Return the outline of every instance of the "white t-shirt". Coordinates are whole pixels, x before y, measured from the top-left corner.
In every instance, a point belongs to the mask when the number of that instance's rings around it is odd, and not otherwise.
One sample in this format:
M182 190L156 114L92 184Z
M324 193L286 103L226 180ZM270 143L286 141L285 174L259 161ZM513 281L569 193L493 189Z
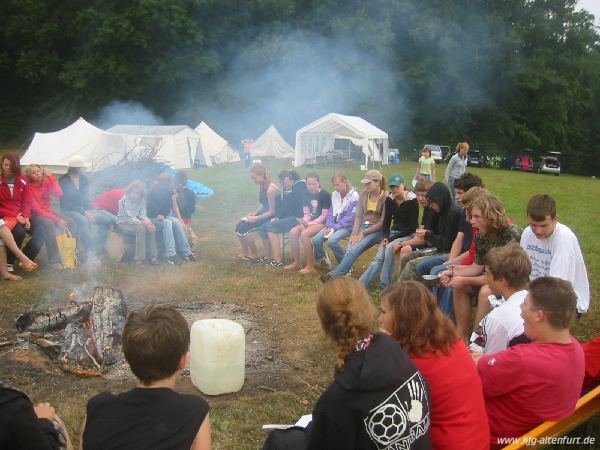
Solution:
M521 313L520 306L523 302L527 294L527 290L522 290L514 293L503 303L485 316L473 332L470 338L469 350L476 352L482 352L487 355L505 350L512 339L524 333L523 319L520 314Z
M544 276L551 276L563 279L571 282L577 296L577 309L581 314L589 309L590 293L587 272L581 251L576 236L567 226L557 223L552 235L546 239L538 239L533 232L530 227L526 227L522 234L520 243L529 256L532 264L531 280Z

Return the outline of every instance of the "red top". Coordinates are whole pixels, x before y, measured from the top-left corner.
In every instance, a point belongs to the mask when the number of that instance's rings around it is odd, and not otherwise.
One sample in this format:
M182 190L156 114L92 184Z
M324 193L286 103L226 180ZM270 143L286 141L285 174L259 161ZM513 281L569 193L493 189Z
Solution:
M48 177L43 179L41 185L31 182L29 184L29 188L32 201L32 210L34 214L46 217L57 223L63 219L52 212L52 201L51 196L60 197L62 196L62 190L54 176L50 175Z
M449 449L465 450L489 449L489 442L490 436L481 383L473 360L461 339L457 339L450 351L450 355L440 354L434 355L430 353L424 354L420 357L412 357L413 362L421 372L430 386L431 412L431 420L430 433L433 449Z
M482 357L477 366L482 382L492 441L492 447L503 447L496 439L504 437L518 437L546 421L559 421L571 415L579 398L584 374L584 355L581 346L573 337L572 342L568 344L537 342L510 347L503 351Z
M22 175L16 176L12 193L3 175L0 175L0 218L5 217L15 217L20 213L26 218L31 218L31 208L32 206L30 192L28 188L28 183L26 178Z
M596 338L585 343L582 346L585 358L585 367L584 390L585 391L591 390L600 384L600 337L596 337Z
M125 191L122 189L114 189L100 194L91 200L91 205L96 209L105 210L115 215L118 215L119 207L119 202L124 195L125 195Z

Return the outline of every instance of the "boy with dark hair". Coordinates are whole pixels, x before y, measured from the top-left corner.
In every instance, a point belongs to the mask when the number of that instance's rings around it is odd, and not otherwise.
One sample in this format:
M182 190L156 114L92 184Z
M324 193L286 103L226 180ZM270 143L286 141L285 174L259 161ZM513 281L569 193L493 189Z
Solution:
M529 226L523 232L520 242L531 260L532 265L531 280L544 276L553 276L570 281L577 295L577 309L579 313L584 313L589 309L590 293L588 279L584 260L576 237L570 229L557 221L556 210L556 203L553 198L545 194L537 194L530 198L527 208Z
M491 435L492 448L503 446L499 439L504 438L517 438L544 421L559 421L572 414L580 394L584 375L584 355L581 346L570 333L569 325L576 314L577 297L570 282L554 277L541 277L529 283L529 292L521 306L521 313L524 323L524 333L534 342L515 346L491 355L475 357L483 388Z
M504 350L511 345L517 338L523 334L523 321L520 315L520 307L527 293L526 289L531 270L531 264L528 256L518 243L513 242L503 247L496 247L491 249L484 258L485 266L486 283L492 293L503 297L506 301L493 310L483 318L471 336L469 348L472 352L481 352L486 355Z
M174 389L178 377L189 361L190 330L183 316L171 305L153 304L130 314L123 330L123 353L132 371L139 380L139 386L130 391L115 395L109 392L103 392L91 398L88 403L86 420L83 428L82 449L182 449L203 450L210 449L211 441L210 421L207 402L198 396L178 394Z

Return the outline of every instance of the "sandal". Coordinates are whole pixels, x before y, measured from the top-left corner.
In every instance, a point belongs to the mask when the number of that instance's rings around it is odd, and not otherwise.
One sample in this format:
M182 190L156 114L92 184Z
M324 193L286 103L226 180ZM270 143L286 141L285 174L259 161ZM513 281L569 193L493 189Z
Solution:
M39 265L36 263L32 261L28 262L30 263L25 263L25 264L21 262L18 263L19 267L28 272L32 272L38 269Z

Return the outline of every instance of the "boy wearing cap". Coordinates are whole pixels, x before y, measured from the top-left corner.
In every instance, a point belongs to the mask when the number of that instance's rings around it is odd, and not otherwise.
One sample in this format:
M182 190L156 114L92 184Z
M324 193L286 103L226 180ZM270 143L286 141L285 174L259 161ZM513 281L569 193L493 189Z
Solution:
M375 257L367 269L360 278L359 280L367 289L384 266L387 272L390 266L393 268L394 255L393 250L393 245L409 239L414 235L414 232L418 225L419 207L417 197L413 192L407 191L403 177L398 174L393 174L390 178L388 183L390 191L385 202L383 230L383 239ZM393 228L391 226L393 220Z
M328 273L321 276L321 281L324 282L333 277L346 275L351 269L353 264L360 255L374 245L380 242L383 237L384 208L387 192L385 189L385 179L380 171L372 169L367 172L365 177L361 181L365 188L360 195L351 236L349 244L343 259L337 267Z

